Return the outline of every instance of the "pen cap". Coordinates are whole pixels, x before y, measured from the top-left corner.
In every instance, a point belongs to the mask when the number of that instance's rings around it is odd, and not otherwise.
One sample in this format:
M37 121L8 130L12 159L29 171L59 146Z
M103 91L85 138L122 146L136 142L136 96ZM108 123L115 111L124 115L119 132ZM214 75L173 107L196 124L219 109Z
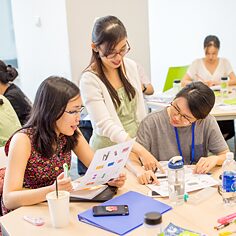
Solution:
M162 223L162 215L158 212L147 212L144 216L144 223L151 226L152 225L157 225Z
M228 77L221 77L221 81L227 81L228 79Z
M172 82L175 84L180 84L181 80L180 79L176 79Z

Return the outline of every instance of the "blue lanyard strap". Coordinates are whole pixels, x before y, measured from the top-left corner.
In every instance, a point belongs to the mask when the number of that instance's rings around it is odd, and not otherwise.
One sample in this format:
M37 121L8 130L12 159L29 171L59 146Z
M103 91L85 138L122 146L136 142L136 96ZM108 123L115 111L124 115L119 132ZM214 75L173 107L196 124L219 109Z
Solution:
M195 150L195 144L194 146L195 142L194 134L195 128L195 123L193 123L191 128L192 130L192 138L191 151L190 164L193 164L194 162L195 152L194 148ZM179 153L181 157L182 156L183 157L183 161L184 161L184 157L183 156L181 147L179 138L178 131L177 127L174 127L176 139L177 144Z

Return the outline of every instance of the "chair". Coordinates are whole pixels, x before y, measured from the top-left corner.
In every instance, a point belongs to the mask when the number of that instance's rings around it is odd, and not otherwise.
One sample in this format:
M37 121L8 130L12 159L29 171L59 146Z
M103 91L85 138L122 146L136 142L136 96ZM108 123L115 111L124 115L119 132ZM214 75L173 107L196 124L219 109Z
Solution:
M164 92L172 88L173 86L173 81L176 79L182 79L185 74L186 73L189 66L187 64L186 66L170 67L169 68L166 79L165 84L163 89L163 93Z

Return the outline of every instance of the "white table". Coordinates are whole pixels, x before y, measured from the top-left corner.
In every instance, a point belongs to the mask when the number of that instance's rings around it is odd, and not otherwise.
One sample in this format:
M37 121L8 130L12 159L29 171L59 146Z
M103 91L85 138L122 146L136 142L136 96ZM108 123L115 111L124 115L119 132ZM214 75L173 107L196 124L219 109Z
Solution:
M69 226L61 229L54 229L51 225L47 204L43 203L34 206L22 207L0 218L0 222L3 230L3 235L12 235L10 236L21 235L39 236L46 235L54 236L77 235L89 236L93 235L100 236L114 235L114 234L96 227L80 222L77 217L78 213L84 211L96 204L94 203L70 203L70 222ZM174 208L163 215L163 227L165 227L171 222L181 227L198 232L202 232L211 235L218 235L218 231L213 228L217 223L217 219L221 217L235 212L235 207L228 208L223 206L222 199L220 195L216 192L214 195L204 202L197 205L192 205L188 203L184 203L183 205L174 207ZM137 179L133 174L127 171L127 181L124 187L119 190L118 195L131 190L146 194L148 191L148 187L138 184ZM21 219L25 215L31 215L43 217L46 223L42 226L35 226ZM144 235L142 226L130 232L128 235L139 236ZM157 199L163 202L169 204L168 198L163 198L161 199ZM236 225L231 225L224 229L227 230L232 230ZM218 177L220 169L214 174Z

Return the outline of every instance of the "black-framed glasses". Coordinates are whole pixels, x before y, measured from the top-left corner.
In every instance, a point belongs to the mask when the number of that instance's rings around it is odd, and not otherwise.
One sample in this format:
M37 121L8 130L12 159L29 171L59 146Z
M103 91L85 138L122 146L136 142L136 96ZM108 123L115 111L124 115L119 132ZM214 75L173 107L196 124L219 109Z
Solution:
M194 123L196 121L191 121L189 118L182 114L180 110L173 104L173 102L170 103L170 104L176 111L176 115L179 115L182 120L187 123L188 122L190 124Z
M125 47L120 50L119 52L115 52L115 51L106 55L103 56L107 58L107 59L111 59L115 58L118 54L122 57L126 55L130 50L131 49L129 44L127 40L126 43Z
M66 111L65 112L71 115L77 115L81 113L85 107L82 105L78 110Z

